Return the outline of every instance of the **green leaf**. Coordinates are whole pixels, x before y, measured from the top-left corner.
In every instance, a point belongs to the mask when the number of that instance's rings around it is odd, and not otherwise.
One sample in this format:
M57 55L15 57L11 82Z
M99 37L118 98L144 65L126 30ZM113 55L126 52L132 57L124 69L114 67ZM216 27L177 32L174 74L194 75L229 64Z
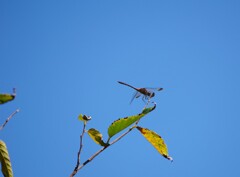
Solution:
M155 106L148 108L146 108L142 111L143 112L137 115L125 117L126 118L121 118L115 121L109 126L108 131L109 139L116 134L128 127L139 120L144 116L156 108L156 104L153 105Z
M102 146L106 146L108 144L104 142L102 138L102 134L97 130L93 128L92 128L88 130L88 135L92 138L94 142Z
M91 120L91 116L88 116L80 114L78 117L79 120L82 121L86 122L87 121Z
M12 101L15 97L16 96L15 89L13 89L13 94L0 94L0 104L3 104L7 102Z
M10 159L8 153L7 148L4 142L2 141L0 141L0 159L2 170L2 174L3 172L4 177L13 177L13 175Z
M171 158L168 154L168 150L166 144L165 144L163 139L156 133L148 129L144 128L138 126L137 128L146 139L154 146L161 155L169 160L173 161L172 156Z

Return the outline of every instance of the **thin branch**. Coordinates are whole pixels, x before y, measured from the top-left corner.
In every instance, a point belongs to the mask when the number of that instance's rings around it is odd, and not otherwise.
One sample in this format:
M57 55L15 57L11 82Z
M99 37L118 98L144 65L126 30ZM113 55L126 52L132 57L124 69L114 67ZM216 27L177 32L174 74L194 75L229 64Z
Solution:
M109 144L106 146L105 146L94 154L80 166L76 169L75 169L74 173L75 171L74 175L73 173L69 176L72 177L81 169L90 162L97 156L106 149L112 145L117 142L122 138L125 136L135 128L137 126L134 126L132 127L127 131L113 141Z
M101 153L106 149L112 145L117 142L125 136L135 128L136 128L136 127L139 122L139 119L135 124L124 133L120 136L114 140L110 143L108 143L110 139L109 138L107 142L108 144L94 154L87 160L86 160L81 166L79 161L78 161L77 165L74 170L70 176L71 177L72 177L80 170L86 165L90 162L97 156ZM149 99L143 110L144 110L149 103L150 101L150 99ZM80 158L79 155L80 157L80 152L78 155L78 158ZM80 148L81 150L81 146L80 144ZM155 104L157 103L152 102Z
M77 162L76 166L73 171L71 175L69 176L72 177L77 173L80 163L80 155L82 150L83 144L83 138L86 128L86 121L84 121L84 126L83 127L82 134L80 136L80 145L77 157Z
M0 130L2 130L13 116L21 110L19 109L16 110L8 117L4 123L4 125L3 123L0 127Z

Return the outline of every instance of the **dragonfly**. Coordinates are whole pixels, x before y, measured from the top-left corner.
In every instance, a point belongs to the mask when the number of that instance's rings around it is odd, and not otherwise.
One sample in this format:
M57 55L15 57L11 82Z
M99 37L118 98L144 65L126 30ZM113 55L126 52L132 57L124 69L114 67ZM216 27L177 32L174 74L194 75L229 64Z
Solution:
M130 103L130 105L135 98L140 98L138 97L143 96L142 99L145 103L145 99L146 100L150 101L151 98L155 96L155 94L152 90L160 91L164 89L162 88L139 88L133 87L133 86L123 82L119 81L117 82L123 85L127 86L135 90L136 92L132 98Z

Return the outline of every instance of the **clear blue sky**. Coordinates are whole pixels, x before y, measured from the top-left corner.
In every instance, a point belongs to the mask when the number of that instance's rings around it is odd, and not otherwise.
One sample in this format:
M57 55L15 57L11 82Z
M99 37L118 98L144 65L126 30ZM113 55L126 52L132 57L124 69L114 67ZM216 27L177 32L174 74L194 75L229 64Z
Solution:
M154 99L157 103L157 109L144 118L140 123L141 127L146 127L155 131L163 137L169 149L169 153L174 159L173 164L163 158L138 132L134 131L99 156L75 176L91 176L120 177L124 176L143 177L147 176L182 177L227 177L239 177L240 140L240 113L239 109L240 91L240 1L215 0L189 1L161 1L157 0L149 1L144 0L98 1L75 0L67 1L60 0L50 1L13 1L1 0L0 5L0 59L1 67L0 92L11 92L14 86L17 90L16 101L0 106L0 119L3 123L5 118L17 108L22 109L7 125L1 133L1 139L6 142L11 158L15 177L62 177L69 176L75 166L80 134L82 126L77 117L80 113L91 115L93 120L89 123L88 128L95 127L103 133L105 140L107 136L107 128L115 119L139 113L143 106L142 100L135 100L130 106L129 104L133 91L117 83L118 79L139 87L163 87L164 91L158 93ZM100 148L85 136L82 160L86 159Z

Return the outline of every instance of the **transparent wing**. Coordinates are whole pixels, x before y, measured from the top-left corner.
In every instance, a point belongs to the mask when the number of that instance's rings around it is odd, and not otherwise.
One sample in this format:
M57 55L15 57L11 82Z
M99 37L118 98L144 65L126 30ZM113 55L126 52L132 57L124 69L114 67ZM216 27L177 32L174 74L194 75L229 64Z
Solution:
M135 98L139 98L142 94L139 92L138 91L135 97Z
M160 91L164 89L160 87L156 88L152 88L146 87L147 90L152 92L155 91Z
M141 95L141 93L137 91L136 91L133 96L130 102L130 105L132 103L135 98L139 98Z

